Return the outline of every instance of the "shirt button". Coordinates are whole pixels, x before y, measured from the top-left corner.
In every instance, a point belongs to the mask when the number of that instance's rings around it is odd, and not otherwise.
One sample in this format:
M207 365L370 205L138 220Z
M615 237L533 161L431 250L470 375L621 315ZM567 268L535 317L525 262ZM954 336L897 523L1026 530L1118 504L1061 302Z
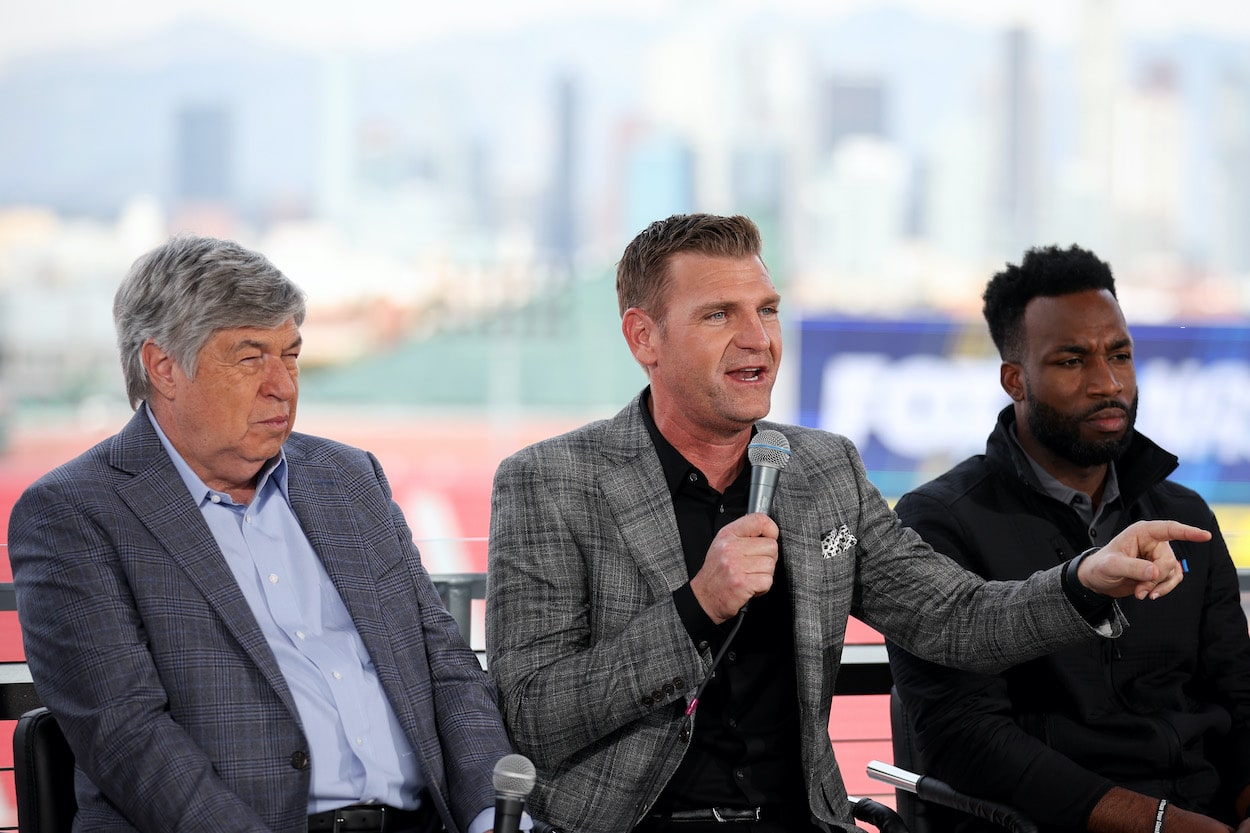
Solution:
M301 630L296 630L295 635L301 640L306 639L306 633Z
M727 721L729 728L737 728L738 723L737 723L736 719L731 718Z
M689 482L697 482L699 478L697 473L691 472L688 476Z
M739 769L734 772L734 777L740 780L745 779L745 774L743 770Z
M732 662L732 661L736 661L736 652L731 650L727 655L727 659Z
M343 676L341 672L333 671L332 676L337 680L342 680Z
M706 650L709 648L709 644L707 640L703 640L698 643L698 650Z
M274 573L270 573L268 576L268 581L272 584L277 584L279 580L278 574Z
M358 735L355 739L355 742L358 747L359 746L363 745L363 738L359 736Z
M221 497L216 494L211 494L209 498L212 503L217 504L221 504Z

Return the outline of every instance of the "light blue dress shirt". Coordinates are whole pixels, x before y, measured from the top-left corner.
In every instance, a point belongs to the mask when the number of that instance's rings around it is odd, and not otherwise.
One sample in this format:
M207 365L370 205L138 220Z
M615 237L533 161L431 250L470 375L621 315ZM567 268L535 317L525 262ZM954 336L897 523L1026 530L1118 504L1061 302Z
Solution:
M425 783L418 760L379 682L374 665L341 598L304 533L288 499L286 455L281 451L260 470L253 500L247 505L237 504L226 494L208 488L172 445L149 409L146 414L213 534L272 651L294 699L309 747L311 781L308 810L310 814L355 803L375 803L410 809L418 808ZM484 808L471 823L467 833L484 833L493 826L494 807ZM527 815L521 828L531 826Z

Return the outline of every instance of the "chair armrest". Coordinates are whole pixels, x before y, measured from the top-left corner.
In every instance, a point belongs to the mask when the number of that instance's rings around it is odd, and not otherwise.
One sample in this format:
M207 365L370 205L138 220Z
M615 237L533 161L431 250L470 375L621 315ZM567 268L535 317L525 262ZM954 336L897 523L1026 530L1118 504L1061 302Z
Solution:
M922 800L961 811L992 822L1014 833L1038 833L1038 828L1034 822L1010 806L961 793L945 782L930 776L921 775L889 764L874 760L867 765L867 773L869 777L914 794Z
M903 820L892 808L873 799L867 797L859 798L848 796L848 800L852 803L852 814L855 819L869 823L878 829L879 833L910 833Z

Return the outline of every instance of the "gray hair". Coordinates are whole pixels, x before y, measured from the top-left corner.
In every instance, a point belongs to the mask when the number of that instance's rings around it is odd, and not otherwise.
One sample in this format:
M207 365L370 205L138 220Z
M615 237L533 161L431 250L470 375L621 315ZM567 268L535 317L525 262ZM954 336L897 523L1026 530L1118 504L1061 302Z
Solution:
M231 241L181 234L137 259L115 294L113 314L126 389L132 409L150 397L151 387L142 359L142 346L150 339L172 357L189 377L194 377L200 350L218 330L242 327L273 328L292 318L300 326L306 314L305 293L262 255Z

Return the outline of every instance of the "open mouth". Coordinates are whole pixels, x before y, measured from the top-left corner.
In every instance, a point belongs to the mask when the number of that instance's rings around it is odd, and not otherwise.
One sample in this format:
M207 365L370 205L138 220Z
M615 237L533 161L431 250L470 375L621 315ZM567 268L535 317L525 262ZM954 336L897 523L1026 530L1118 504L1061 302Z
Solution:
M730 375L744 382L752 382L759 381L763 372L763 368L757 367L739 369L731 372Z

